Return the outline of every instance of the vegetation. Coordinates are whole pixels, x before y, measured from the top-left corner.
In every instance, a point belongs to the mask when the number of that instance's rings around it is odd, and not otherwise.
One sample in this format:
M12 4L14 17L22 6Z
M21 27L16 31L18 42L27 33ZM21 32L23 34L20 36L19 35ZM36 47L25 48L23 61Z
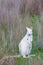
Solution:
M27 58L27 59L24 59L24 58L18 58L16 59L16 64L20 65L21 64L22 65L22 64L25 64L26 65L26 64L30 64L30 65L36 63L36 64L39 64L42 63L42 60L43 60L43 48L37 47L36 43L37 43L37 29L36 28L35 20L36 18L35 18L36 16L33 17L31 18L32 26L33 26L33 47L32 47L32 51L31 54L35 54L35 57L32 57L29 59ZM1 24L1 26L0 26L0 32L2 35L1 37L3 37L3 32L4 32L4 35L5 35L2 41L2 39L0 40L0 51L2 52L0 53L0 58L4 57L5 55L12 55L12 56L16 54L18 54L18 50L17 49L18 49L18 46L17 45L18 44L18 41L16 40L16 43L17 43L16 45L16 47L14 45L12 49L11 44L13 44L13 43L11 43L12 41L10 41L10 35L9 35L9 32L8 29L6 28L6 26ZM16 51L15 51L16 48ZM6 38L4 39L4 38ZM38 17L37 18L38 18ZM5 40L5 41L4 41ZM4 42L3 42L4 41ZM7 44L6 44L7 43Z
M32 42L33 46L32 49L31 54L35 54L35 56L30 58L27 58L25 59L21 57L22 58L8 58L8 62L6 58L6 63L4 59L4 62L2 62L1 61L2 65L8 65L8 63L11 65L15 65L13 64L18 65L16 64L21 65L25 65L23 64L28 65L43 65L43 13L42 8L43 10L42 1L43 0L36 1L38 0L32 0L32 3L31 0L27 0L23 1L25 0L20 0L20 3L19 0L7 0L9 1L5 0L0 0L0 9L1 7L0 12L0 61L2 60L3 61L3 56L4 58L7 54L7 56L12 55L10 56L17 55L19 54L18 45L21 39L22 39L26 32L26 25L28 27L32 26L33 30L33 44ZM39 6L40 4L40 8Z

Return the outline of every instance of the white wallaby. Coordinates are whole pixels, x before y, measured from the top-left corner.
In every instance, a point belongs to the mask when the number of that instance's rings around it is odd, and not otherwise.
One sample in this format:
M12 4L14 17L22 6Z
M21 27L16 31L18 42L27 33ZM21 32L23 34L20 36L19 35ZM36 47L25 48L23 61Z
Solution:
M19 45L19 49L20 55L24 57L24 58L28 56L29 56L30 52L31 54L32 45L33 37L32 28L30 28L26 27L27 30L26 34L20 42Z

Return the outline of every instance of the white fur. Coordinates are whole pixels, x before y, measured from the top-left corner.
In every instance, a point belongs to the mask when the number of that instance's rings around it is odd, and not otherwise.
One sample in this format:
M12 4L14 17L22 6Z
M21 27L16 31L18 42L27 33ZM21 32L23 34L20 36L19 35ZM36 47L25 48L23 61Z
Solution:
M32 29L27 27L26 26L27 31L26 35L25 35L19 44L19 51L21 56L26 57L26 55L29 55L31 51L32 47L32 42L33 38Z

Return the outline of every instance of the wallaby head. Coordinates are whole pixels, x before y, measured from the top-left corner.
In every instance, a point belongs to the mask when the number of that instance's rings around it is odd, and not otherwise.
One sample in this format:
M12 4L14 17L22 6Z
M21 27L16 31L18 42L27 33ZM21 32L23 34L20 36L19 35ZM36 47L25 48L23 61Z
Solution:
M25 59L26 55L28 56L30 54L32 47L33 34L32 33L32 28L30 28L26 27L27 31L26 35L24 37L19 44L19 51L22 57L23 56Z
M26 27L27 32L28 34L32 34L32 28L30 28Z
M33 41L33 35L32 28L30 28L26 27L27 33L26 33L31 42Z

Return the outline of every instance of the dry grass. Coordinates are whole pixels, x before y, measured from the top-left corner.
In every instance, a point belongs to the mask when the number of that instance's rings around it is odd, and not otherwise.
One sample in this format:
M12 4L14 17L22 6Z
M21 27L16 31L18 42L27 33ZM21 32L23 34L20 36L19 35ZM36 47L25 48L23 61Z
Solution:
M28 58L21 58L23 57L20 58L16 57L15 59L15 56L7 56L3 57L0 61L0 65L12 65L10 64L15 65L25 65L23 64L27 65L25 64L29 65L27 64L32 65L43 65L43 62L39 56L32 57Z

